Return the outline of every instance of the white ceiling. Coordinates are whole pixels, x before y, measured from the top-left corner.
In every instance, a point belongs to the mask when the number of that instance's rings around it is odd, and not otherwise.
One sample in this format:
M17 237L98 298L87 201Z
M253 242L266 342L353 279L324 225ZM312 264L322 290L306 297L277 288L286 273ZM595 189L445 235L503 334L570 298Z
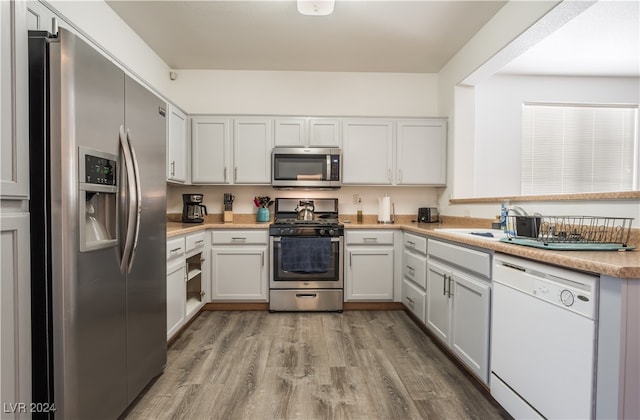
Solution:
M291 0L269 1L147 1L107 0L109 5L173 69L281 70L314 71L437 73L484 24L504 5L505 1L474 0L470 1L369 1L337 0L333 14L326 16L304 16L297 12L296 2Z
M109 4L172 69L270 70L435 73L504 5L505 1L461 0L438 1L426 0L399 1L336 0L334 13L328 16L304 16L297 13L295 0L224 1L214 0L205 1L165 0L157 1L106 0ZM506 66L501 72L521 74L640 76L640 0L604 0L596 4Z
M521 74L586 76L631 76L640 77L640 0L608 1L599 1L572 20L528 50L503 68L500 73Z

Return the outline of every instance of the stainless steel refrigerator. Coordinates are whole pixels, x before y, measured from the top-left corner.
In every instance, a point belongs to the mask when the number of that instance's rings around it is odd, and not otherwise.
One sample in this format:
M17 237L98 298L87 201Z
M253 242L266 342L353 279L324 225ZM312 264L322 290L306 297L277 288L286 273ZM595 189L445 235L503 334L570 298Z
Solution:
M30 166L30 201L32 238L33 394L35 403L55 405L55 410L34 416L61 419L118 418L146 385L162 372L166 363L166 280L165 103L126 74L103 55L76 36L61 28L57 37L41 32L29 32Z

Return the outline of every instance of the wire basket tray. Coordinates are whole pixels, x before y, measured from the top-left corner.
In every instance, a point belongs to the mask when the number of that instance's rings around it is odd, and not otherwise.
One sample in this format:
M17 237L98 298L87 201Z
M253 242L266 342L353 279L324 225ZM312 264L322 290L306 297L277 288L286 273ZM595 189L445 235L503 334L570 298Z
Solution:
M509 216L507 221L507 238L512 239L521 239L534 240L545 245L550 244L614 244L626 248L631 235L631 228L634 218L582 216Z

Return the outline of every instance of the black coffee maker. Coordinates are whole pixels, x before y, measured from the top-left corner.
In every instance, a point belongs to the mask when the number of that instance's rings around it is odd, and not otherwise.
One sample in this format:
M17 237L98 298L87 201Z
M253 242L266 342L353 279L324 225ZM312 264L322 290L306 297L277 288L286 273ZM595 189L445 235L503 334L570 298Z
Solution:
M203 194L183 194L183 204L182 223L201 223L204 221L203 216L207 214L206 206L202 205L203 199Z

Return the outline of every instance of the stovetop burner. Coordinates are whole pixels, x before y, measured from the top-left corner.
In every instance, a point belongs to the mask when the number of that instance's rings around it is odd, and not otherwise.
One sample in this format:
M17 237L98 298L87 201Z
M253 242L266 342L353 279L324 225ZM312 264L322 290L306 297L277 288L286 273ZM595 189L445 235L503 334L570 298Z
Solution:
M338 198L327 198L310 199L276 198L275 203L275 216L274 221L270 227L269 232L271 236L344 236L344 226L338 222ZM298 214L297 209L301 202L313 202L313 220L301 220L297 219Z
M339 223L338 219L333 218L329 218L310 220L300 220L292 218L283 218L274 220L274 224L279 225L296 225L319 226L323 226L338 225Z

